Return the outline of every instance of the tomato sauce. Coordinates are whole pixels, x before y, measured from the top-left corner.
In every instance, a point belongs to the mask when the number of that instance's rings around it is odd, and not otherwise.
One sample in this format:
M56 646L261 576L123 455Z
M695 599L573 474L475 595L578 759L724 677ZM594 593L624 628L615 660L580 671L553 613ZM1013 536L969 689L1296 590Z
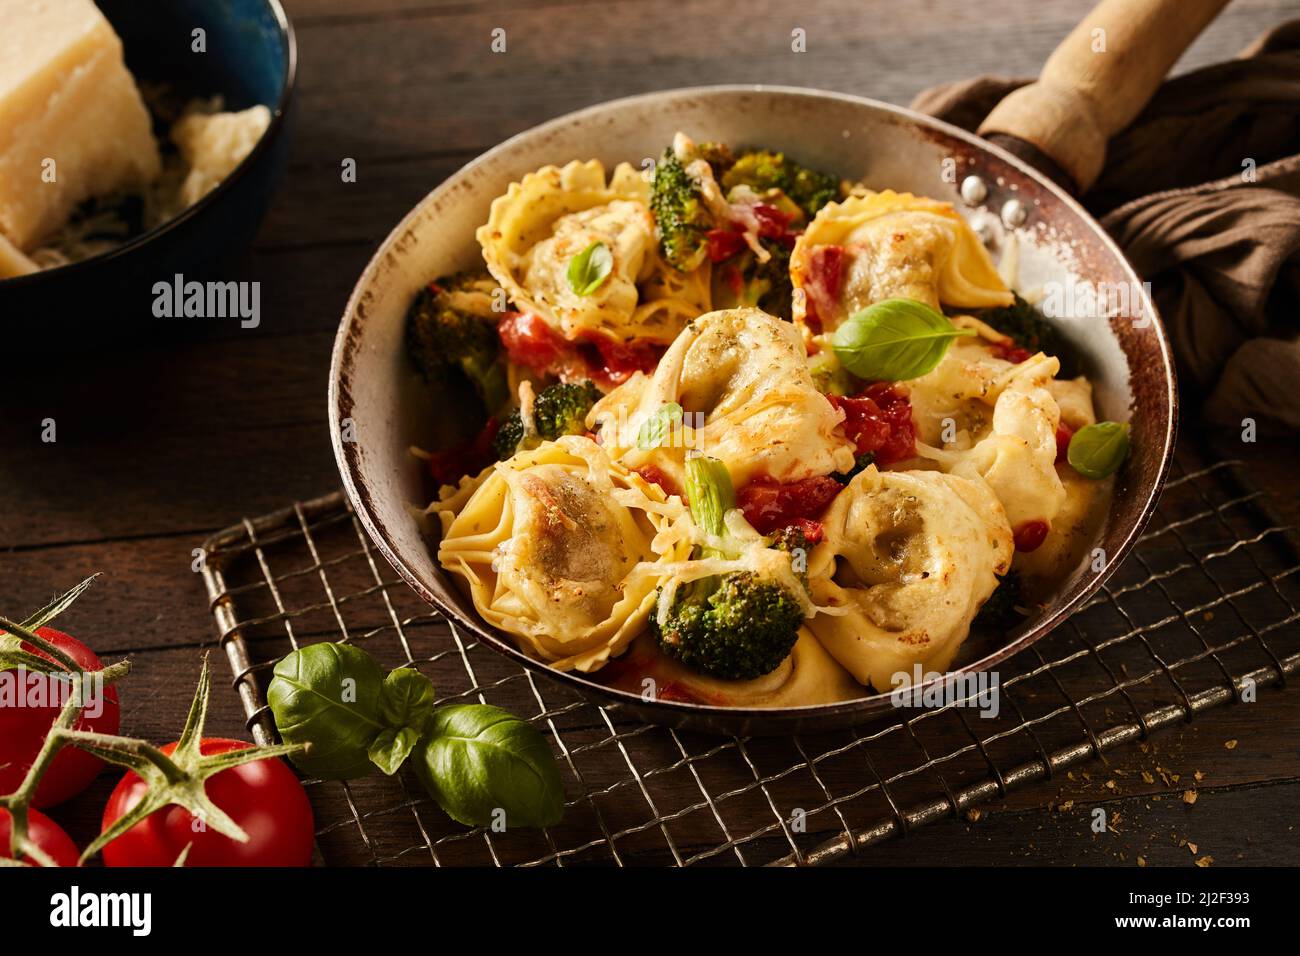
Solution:
M855 455L873 454L876 465L889 465L915 456L916 427L913 421L908 393L902 387L886 382L875 382L857 396L847 397L828 395L827 400L835 407L845 412L844 428L846 436L855 443Z
M798 525L813 544L822 539L822 527L815 520L845 486L831 476L820 476L784 483L766 476L759 476L737 491L737 504L750 524L761 534L770 534L792 525Z

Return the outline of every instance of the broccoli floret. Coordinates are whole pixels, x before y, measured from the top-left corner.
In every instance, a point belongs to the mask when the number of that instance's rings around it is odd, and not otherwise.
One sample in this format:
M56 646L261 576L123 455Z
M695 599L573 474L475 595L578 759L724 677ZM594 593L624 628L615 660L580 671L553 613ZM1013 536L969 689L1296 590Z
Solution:
M725 143L705 142L697 145L696 154L708 163L716 179L720 180L723 175L734 165L735 159L729 147Z
M680 271L687 272L697 268L707 255L706 234L714 225L698 186L670 147L655 168L650 205L655 222L661 253L665 261Z
M468 382L477 393L486 412L490 414L506 402L508 396L505 367L499 359L500 346L495 326L491 320L478 314L467 306L486 294L479 286L487 280L467 275L457 275L431 283L418 293L408 312L406 328L407 351L415 367L427 382L438 387Z
M651 617L652 629L664 654L719 678L737 680L752 679L772 671L790 654L805 616L801 602L779 582L765 579L752 571L735 571L698 580L679 587L662 623L657 610ZM728 542L724 520L726 512L735 507L735 492L724 463L699 455L687 461L686 489L693 520L705 531ZM721 556L727 553L713 548L700 548L697 557Z
M788 656L795 643L804 615L802 607L783 587L761 579L751 572L734 572L708 580L708 588L698 588L694 584L682 590L690 592L675 602L664 625L654 624L661 650L683 663L720 678L738 680L752 679L771 672Z
M793 288L789 272L790 248L768 238L758 239L771 256L766 263L759 263L753 251L747 248L742 252L715 267L713 304L716 309L734 308L740 306L755 306L772 315L792 319Z
M516 409L504 420L494 439L493 447L499 460L507 459L523 448L544 440L554 440L566 434L580 434L584 432L586 415L601 395L597 387L589 381L553 384L538 394L534 402L533 415L536 432L533 436L526 435L520 410Z
M1023 585L1019 571L1011 570L1000 580L997 587L987 601L982 605L973 622L973 627L977 629L1003 631L1013 628L1023 622L1025 616L1016 610L1017 605L1023 605Z
M797 204L809 218L814 217L819 209L840 196L839 182L832 176L814 171L786 158L783 153L760 150L742 154L722 177L722 186L728 191L739 185L746 185L760 193L773 189L778 189Z
M977 317L998 331L1011 337L1017 345L1032 352L1041 352L1058 358L1061 366L1059 377L1072 378L1079 374L1077 359L1056 328L1050 324L1038 310L1016 293L1013 305L983 310Z

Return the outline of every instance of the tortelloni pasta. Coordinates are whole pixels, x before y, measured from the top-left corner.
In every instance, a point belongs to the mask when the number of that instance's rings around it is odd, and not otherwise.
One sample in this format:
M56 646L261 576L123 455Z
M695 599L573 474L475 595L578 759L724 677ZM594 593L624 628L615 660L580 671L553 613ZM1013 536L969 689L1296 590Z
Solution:
M652 637L647 634L635 641L624 657L613 663L610 678L612 686L640 695L650 695L660 700L689 702L718 706L761 708L805 706L834 703L859 697L863 689L844 668L831 657L806 626L801 629L791 654L774 670L758 678L747 680L722 680L686 666L659 652Z
M644 566L680 560L690 551L685 535L673 532L684 511L681 503L611 461L597 445L586 437L567 436L501 462L436 505L444 532L438 553L439 563L462 578L476 607L487 623L517 637L524 649L559 669L595 670L621 651L640 631L653 604L659 579Z
M670 342L690 318L708 309L708 268L685 276L665 267L657 253L654 222L648 203L648 187L642 176L626 163L617 165L608 184L602 163L572 161L562 168L549 166L526 175L492 203L489 221L476 232L486 265L517 309L537 315L566 340L594 337L664 343ZM593 291L574 286L568 272L575 258L597 243L610 255L609 274Z
M925 671L946 670L968 632L974 616L1009 568L1013 550L1011 531L1001 505L985 483L931 471L881 472L872 466L855 477L822 518L826 537L810 554L808 572L812 594L817 603L842 609L842 614L817 613L807 625L822 646L859 681L883 692L895 687L901 673L909 681L915 664Z
M887 190L880 192L867 191L823 208L795 244L790 263L792 283L803 295L795 295L794 320L815 333L830 332L853 313L873 303L892 297L916 299L938 310L942 304L968 309L1010 305L1014 298L999 275L985 247L965 219L948 203Z
M476 234L487 269L433 278L408 313L407 348L427 385L449 385L482 405L457 444L419 454L443 494L434 504L443 532L436 556L489 626L511 637L531 658L645 698L744 708L801 707L850 700L981 655L1043 607L1065 579L1086 567L1125 448L1095 466L1069 453L1093 448L1106 427L1075 434L1096 421L1088 380L1056 378L1074 363L1066 333L1011 289L1016 264L1004 254L999 272L976 232L951 204L906 193L868 190L800 162L774 144L692 142L680 134L646 177L625 162L608 171L596 160L540 168L507 187Z
M970 317L958 317L953 323L981 333L954 343L935 370L908 384L918 431L917 454L953 474L986 481L1004 506L1013 530L1040 520L1050 526L1065 502L1065 491L1056 466L1058 454L1057 431L1062 415L1053 390L1065 394L1055 379L1060 360L1038 353L1017 364L991 354L987 344L1005 337ZM1086 392L1071 399L1092 417L1090 395Z
M738 487L759 474L782 482L850 470L854 464L853 444L838 429L842 416L814 386L802 342L794 326L754 308L737 308L702 315L680 334L651 377L640 373L605 397L590 411L588 426L599 427L602 442L612 455L633 469L653 465L680 486L686 451L695 448L723 461ZM670 402L682 407L684 426L652 448L639 441L643 425Z

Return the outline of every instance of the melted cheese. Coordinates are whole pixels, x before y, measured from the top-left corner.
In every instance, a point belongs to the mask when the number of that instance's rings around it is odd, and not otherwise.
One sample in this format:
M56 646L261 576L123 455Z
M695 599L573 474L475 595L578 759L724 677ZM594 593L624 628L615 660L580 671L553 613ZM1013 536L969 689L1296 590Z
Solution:
M437 506L444 530L437 557L444 567L462 578L477 609L488 623L519 638L521 647L559 669L595 670L624 648L644 624L663 574L646 573L648 567L685 558L690 546L684 535L666 532L683 520L684 506L615 464L588 438L568 436L502 462L475 480L451 490Z
M790 261L793 286L805 294L795 296L795 321L803 325L809 297L813 299L823 332L831 332L849 315L872 303L893 297L912 298L938 309L943 305L971 308L1010 305L1014 299L993 264L985 248L966 220L948 203L888 190L864 193L823 207L797 242ZM821 289L812 279L811 259L819 246L843 246L845 259L838 289Z
M909 673L918 662L925 670L945 670L967 635L975 613L997 586L997 576L1006 573L1012 557L1012 535L1003 509L985 483L934 472L880 472L873 467L857 475L822 518L827 537L810 554L808 573L814 599L840 609L839 615L817 614L807 625L825 649L859 681L883 692L893 687L896 673Z
M588 417L588 427L600 426L602 443L612 455L632 469L654 464L682 487L686 452L692 449L724 461L737 488L759 474L786 481L850 470L854 463L853 447L838 427L844 418L814 386L803 345L794 326L752 307L708 313L685 329L664 356L652 377L638 374L598 402ZM666 403L676 402L684 408L686 427L676 430L666 446L644 450L636 445L641 426Z

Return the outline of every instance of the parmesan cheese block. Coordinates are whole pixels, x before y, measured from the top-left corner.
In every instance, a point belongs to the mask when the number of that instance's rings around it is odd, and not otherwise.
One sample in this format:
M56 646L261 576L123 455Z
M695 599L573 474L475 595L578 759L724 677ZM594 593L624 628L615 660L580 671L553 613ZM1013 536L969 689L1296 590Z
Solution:
M160 156L151 131L151 120L135 82L125 66L121 41L91 0L0 0L0 173L0 232L21 251L61 227L77 204L91 197L144 186L160 173Z

